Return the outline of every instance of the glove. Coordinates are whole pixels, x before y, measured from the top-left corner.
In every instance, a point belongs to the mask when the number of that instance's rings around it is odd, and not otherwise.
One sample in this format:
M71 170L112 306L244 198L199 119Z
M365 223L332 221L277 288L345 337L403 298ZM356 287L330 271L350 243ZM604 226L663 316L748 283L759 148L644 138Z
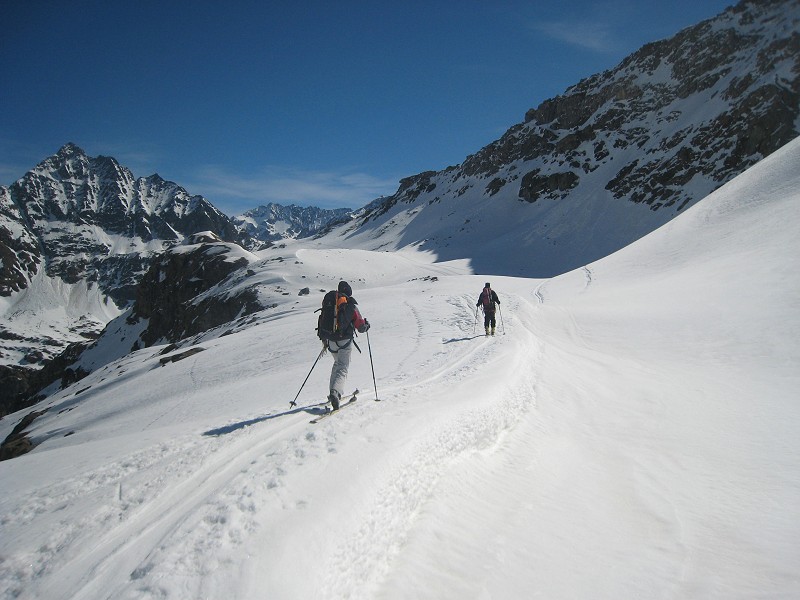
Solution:
M363 325L359 330L360 333L364 333L368 331L370 327L369 321L365 319Z

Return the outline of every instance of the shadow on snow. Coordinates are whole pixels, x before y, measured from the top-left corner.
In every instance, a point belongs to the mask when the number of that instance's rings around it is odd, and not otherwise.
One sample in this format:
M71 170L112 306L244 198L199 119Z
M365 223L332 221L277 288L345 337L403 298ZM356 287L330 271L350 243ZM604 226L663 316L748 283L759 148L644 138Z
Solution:
M235 423L209 430L203 433L204 436L217 436L226 435L254 424L289 415L304 412L316 416L326 413L327 411L324 407L326 403L311 405L299 407L279 413L266 415L252 419Z
M479 338L484 338L485 336L482 332L481 334L468 337L457 338L453 338L448 340L444 340L443 343L445 344L468 341L473 340Z

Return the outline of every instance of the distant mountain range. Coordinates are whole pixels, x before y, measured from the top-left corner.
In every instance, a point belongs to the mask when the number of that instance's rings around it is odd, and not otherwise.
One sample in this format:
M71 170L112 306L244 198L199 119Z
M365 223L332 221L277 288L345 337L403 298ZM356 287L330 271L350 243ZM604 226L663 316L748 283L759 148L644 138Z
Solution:
M284 239L293 239L309 237L314 235L333 224L346 221L352 217L353 211L347 208L335 209L323 209L315 207L302 207L294 205L286 206L274 203L270 203L248 211L239 216L234 217L233 221L240 231L257 240L267 242L272 242Z
M619 249L660 226L796 136L800 125L800 2L796 0L745 1L669 39L648 44L610 70L584 80L526 113L524 120L459 165L403 178L396 193L353 212L268 204L231 220L206 199L156 175L138 179L111 157L91 157L70 143L8 187L0 187L0 384L17 405L42 385L42 375L32 375L75 342L87 346L113 320L126 313L146 328L136 343L169 342L273 304L273 299L259 292L259 279L251 274L259 250L280 239L325 236L314 243L388 251L413 246L433 252L439 260L468 259L477 273L547 277L579 267ZM239 282L233 303L228 291L208 320L198 306L208 306L219 282L229 277ZM151 298L172 289L160 313Z

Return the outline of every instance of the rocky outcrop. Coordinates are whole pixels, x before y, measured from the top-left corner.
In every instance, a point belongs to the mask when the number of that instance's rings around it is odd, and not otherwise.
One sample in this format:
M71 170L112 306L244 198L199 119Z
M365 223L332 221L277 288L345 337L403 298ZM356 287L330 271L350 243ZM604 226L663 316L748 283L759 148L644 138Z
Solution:
M141 344L146 347L161 342L174 342L229 322L237 318L262 309L254 290L245 288L238 293L226 292L215 293L222 283L238 271L242 270L242 276L246 278L246 267L249 263L247 252L237 245L224 242L209 232L192 238L190 244L172 249L156 260L138 285L136 299L129 321L147 320L147 327L140 336Z
M25 431L33 422L36 418L44 414L44 411L33 411L27 415L17 424L9 435L0 445L0 461L8 460L23 455L33 449L33 443L27 435Z
M84 377L87 373L73 366L83 351L91 344L87 341L69 344L66 349L52 359L48 360L38 369L27 368L15 365L0 365L0 417L10 414L34 405L44 397L40 395L41 390L56 382L60 382L61 386L67 386Z
M8 296L12 293L24 289L37 271L43 260L43 256L37 240L28 226L24 216L12 199L9 189L5 187L0 187L0 296Z
M632 150L605 187L617 198L647 204L654 210L672 207L676 211L687 205L684 188L694 177L710 181L718 187L798 136L796 125L800 103L800 34L796 1L746 2L737 5L718 17L686 29L670 39L646 45L614 69L586 79L562 94L527 112L524 125L516 132L509 132L509 138L530 137L550 143L511 144L515 151L506 150L507 158L527 160L549 158L548 163L570 164L579 171L591 172L612 158L625 154L619 150ZM492 170L492 147L472 158L472 169Z

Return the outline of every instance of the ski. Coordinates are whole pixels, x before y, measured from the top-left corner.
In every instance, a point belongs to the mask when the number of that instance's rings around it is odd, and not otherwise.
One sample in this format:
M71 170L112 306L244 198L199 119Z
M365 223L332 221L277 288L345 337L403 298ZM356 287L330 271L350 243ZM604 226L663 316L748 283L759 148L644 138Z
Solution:
M311 420L310 423L315 424L321 420L328 417L341 410L345 407L355 403L357 399L358 389L356 389L353 393L342 397L340 400L340 406L337 411L333 411L330 407L326 406L326 412L319 416Z

